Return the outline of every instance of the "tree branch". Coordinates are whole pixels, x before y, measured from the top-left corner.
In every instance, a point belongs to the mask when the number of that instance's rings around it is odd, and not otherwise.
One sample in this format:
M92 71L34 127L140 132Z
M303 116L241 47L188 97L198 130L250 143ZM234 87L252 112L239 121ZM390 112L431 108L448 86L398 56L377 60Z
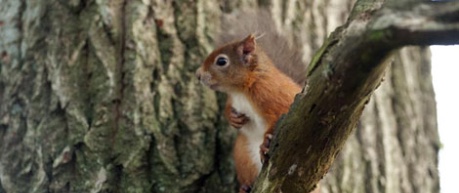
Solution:
M381 9L375 11L378 1L372 1L373 5L359 6L359 3L369 3L365 1L358 1L348 22L333 33L311 62L308 83L302 93L298 95L288 114L278 122L275 137L271 144L270 161L265 165L255 185L254 192L299 192L304 193L312 190L322 177L326 174L360 117L364 107L373 92L379 85L389 62L390 54L402 46L408 45L457 44L459 39L459 2L419 4L408 4L393 6L383 4Z
M391 42L392 44L401 46L410 45L426 45L439 44L444 45L459 44L459 21L459 2L437 3L430 3L420 4L415 5L411 10L389 8L381 10L370 25L371 29L374 31L383 31L388 35L387 40Z

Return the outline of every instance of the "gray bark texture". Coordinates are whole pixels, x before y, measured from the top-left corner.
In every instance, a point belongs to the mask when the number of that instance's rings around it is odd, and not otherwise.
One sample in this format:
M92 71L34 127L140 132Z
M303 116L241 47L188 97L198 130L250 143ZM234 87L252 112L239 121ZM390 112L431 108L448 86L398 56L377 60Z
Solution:
M0 193L45 192L165 192L169 193L192 192L235 192L237 187L231 153L235 130L228 126L222 115L222 96L200 85L193 74L204 58L214 47L213 43L218 34L222 17L242 8L267 9L272 15L280 31L289 37L291 42L303 50L305 61L310 61L329 33L344 22L354 2L338 0L284 1L279 0L237 1L226 0L218 1L92 0L0 0ZM367 105L360 123L327 176L322 181L322 192L407 192L439 192L439 178L437 169L439 142L437 130L435 103L430 74L429 49L414 47L400 50L383 83Z

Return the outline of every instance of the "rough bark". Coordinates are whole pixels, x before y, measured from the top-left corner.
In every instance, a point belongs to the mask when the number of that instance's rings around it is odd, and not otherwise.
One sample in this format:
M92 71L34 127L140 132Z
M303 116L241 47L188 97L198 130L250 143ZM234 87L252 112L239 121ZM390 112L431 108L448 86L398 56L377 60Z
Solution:
M4 0L0 3L1 10L1 51L2 55L1 74L1 144L0 154L1 188L6 192L195 192L203 191L214 192L232 192L230 187L234 185L234 175L229 157L231 136L220 120L216 94L200 86L194 79L194 70L211 47L209 41L218 25L218 10L218 2L202 1L198 2L128 1L68 1L54 0L28 1Z
M303 49L305 61L310 61L314 53L322 44L327 35L343 22L352 6L351 2L338 0L292 1L218 1L90 0L38 0L34 1L0 0L0 192L234 192L236 187L231 157L231 147L234 131L227 126L221 115L220 96L201 86L194 78L194 72L205 56L213 47L212 43L217 35L221 16L242 7L264 7L271 11L279 29L291 36L291 41ZM370 103L355 137L350 139L336 167L324 181L324 192L438 192L438 177L436 166L438 142L433 94L431 87L429 63L427 58L409 64L427 51L417 49L402 52L396 59L403 67L391 66L394 70ZM370 184L360 179L372 179ZM366 163L364 168L356 163ZM381 121L384 116L389 122Z

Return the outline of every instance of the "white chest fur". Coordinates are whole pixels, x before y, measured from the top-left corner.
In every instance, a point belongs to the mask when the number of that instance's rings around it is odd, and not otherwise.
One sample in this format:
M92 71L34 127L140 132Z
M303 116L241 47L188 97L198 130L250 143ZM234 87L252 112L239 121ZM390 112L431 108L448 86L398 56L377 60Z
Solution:
M244 126L240 128L240 132L246 136L248 141L248 147L253 163L255 163L260 172L262 165L260 158L259 148L263 141L264 137L264 133L266 129L266 121L258 114L253 106L248 99L244 94L237 93L231 95L232 103L233 108L238 112L244 114L249 118L249 122L247 122Z

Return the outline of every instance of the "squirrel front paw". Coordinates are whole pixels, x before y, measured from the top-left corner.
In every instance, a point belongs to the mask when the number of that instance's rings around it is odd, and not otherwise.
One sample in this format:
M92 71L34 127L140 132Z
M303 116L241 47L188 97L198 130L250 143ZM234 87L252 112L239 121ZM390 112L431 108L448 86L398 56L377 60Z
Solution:
M251 191L251 186L244 184L245 185L241 185L239 191L239 193L250 193Z
M260 154L261 162L264 164L269 158L269 156L267 154L269 150L269 148L273 135L271 134L265 134L263 142L260 146Z
M228 120L230 125L237 129L239 129L245 124L249 121L249 118L243 114L238 112L233 108L232 107L230 115Z

